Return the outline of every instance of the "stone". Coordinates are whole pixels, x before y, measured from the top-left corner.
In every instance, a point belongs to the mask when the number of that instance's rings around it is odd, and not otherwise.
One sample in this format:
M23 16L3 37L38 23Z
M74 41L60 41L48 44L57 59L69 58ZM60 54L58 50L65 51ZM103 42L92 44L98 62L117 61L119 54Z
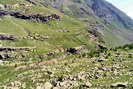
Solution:
M120 73L116 70L114 71L113 72L114 75L118 75Z
M54 87L53 89L60 89L58 87Z
M78 80L86 80L86 75L78 75L77 78L78 76Z
M67 52L73 54L77 54L78 52L78 50L74 48L71 48L67 49Z
M15 87L10 88L13 89L19 89L21 88Z
M125 88L128 87L128 82L119 82L111 84L111 87L121 87Z
M46 82L43 87L42 89L52 89L53 85L49 82Z
M2 60L0 60L0 65L3 65L4 64Z
M92 87L92 84L89 82L87 82L82 86L88 88Z
M102 62L107 60L106 59L102 57L102 58L97 59L98 62Z
M42 89L42 87L41 86L37 86L36 89Z
M0 5L0 9L3 10L5 9L5 6L1 4Z
M22 86L23 89L27 88L26 87L26 83L23 83Z

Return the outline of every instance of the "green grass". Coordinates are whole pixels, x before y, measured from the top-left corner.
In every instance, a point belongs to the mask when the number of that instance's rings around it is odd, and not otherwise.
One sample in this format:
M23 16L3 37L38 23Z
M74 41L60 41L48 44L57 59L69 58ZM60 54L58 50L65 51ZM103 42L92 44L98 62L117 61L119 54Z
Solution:
M35 22L19 19L9 16L4 17L0 18L0 33L11 34L19 37L19 40L15 41L1 41L2 46L19 47L37 47L33 50L28 52L23 51L11 52L0 52L2 54L16 54L18 57L4 61L5 65L0 65L0 86L4 85L6 86L15 81L19 81L23 84L26 83L26 89L35 89L38 83L43 85L46 81L50 81L56 79L60 79L70 75L73 76L79 74L83 72L89 76L92 75L91 77L88 77L84 80L76 80L79 84L78 86L74 86L76 89L80 87L82 89L82 84L87 81L89 81L93 84L92 89L99 87L99 88L104 89L110 89L110 84L116 82L123 82L127 81L131 84L129 88L131 87L133 80L128 74L132 73L128 70L131 70L133 66L131 63L125 63L132 60L133 55L128 53L133 53L132 46L128 45L114 49L110 50L96 51L96 47L97 43L96 41L90 40L89 33L86 31L92 28L88 27L85 23L78 20L62 14L54 9L44 7L41 5L33 6L29 10L25 12L25 14L38 13L43 13L44 15L57 14L61 16L61 21L51 21L47 23ZM131 35L132 33L129 34L130 31L126 32L127 31L118 30L121 31L116 33L113 29L112 31L108 28L113 28L112 26L107 28L102 32L107 35L103 35L106 42L109 47L121 45L122 43L126 43L124 39L128 37L122 33L124 32L127 34ZM58 49L62 48L65 49L70 48L79 47L84 46L89 52L81 54L77 54L73 55L65 52L58 52L51 56L44 57L46 53L53 52ZM116 64L120 66L122 70L116 70L122 75L115 75L112 70L107 71L103 71L99 73L97 73L100 68L107 67L111 68ZM22 2L29 4L28 2L18 0L12 1L14 0L0 0L0 3L5 4L14 4ZM29 39L28 37L29 33L33 35L37 34L47 36L50 38L46 39L41 38L35 39ZM99 62L96 60L102 57L107 58L107 61ZM26 8L23 7L12 9L17 11L21 11ZM95 22L96 20L91 17L87 20ZM122 55L122 61L117 57ZM96 78L96 75L99 75L99 78ZM36 80L38 82L33 82L32 80ZM71 8L75 8L72 5ZM111 37L117 37L115 39ZM52 72L53 75L49 74ZM111 78L114 77L115 79ZM116 34L119 33L119 35Z
M7 17L1 18L0 27L0 32L3 33L15 35L19 37L20 38L19 40L15 42L7 41L2 41L3 46L12 46L16 47L29 46L36 47L40 50L44 50L46 51L56 49L60 47L65 48L76 47L85 44L90 48L94 48L95 46L95 42L91 41L89 37L86 32L86 31L88 28L84 23L66 16L63 16L61 19L61 21L52 21L48 23L40 23L18 19L11 17ZM32 34L38 34L47 36L51 37L48 39L44 39L44 41L37 40L33 39L34 40L28 40L26 37L28 36L28 32L30 32ZM63 30L67 30L69 32L62 32ZM27 39L22 39L25 38Z

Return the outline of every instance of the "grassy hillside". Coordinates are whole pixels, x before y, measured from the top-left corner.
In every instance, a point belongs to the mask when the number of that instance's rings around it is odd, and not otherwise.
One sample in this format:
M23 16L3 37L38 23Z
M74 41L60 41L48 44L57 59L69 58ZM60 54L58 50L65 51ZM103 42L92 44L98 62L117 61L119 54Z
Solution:
M20 38L19 40L15 42L7 41L2 41L2 45L5 46L34 46L38 48L43 49L44 51L56 49L61 47L64 48L76 47L84 44L91 48L93 48L95 47L94 42L89 40L90 39L86 32L87 32L88 27L84 23L69 17L64 15L59 12L55 10L50 9L43 6L38 6L32 5L29 10L26 11L25 14L29 14L32 13L32 14L36 13L40 13L45 15L56 14L60 15L61 16L61 20L59 21L51 21L47 23L35 22L30 21L26 21L22 19L18 19L10 16L7 16L1 17L0 26L0 32L3 33L15 35L19 37ZM42 39L43 41L39 41L41 40L41 38L37 40L35 39L29 40L28 35L30 34L28 33L35 35L40 35L50 37L47 39ZM22 11L26 9L20 6L15 8L9 8L12 10L18 11ZM12 4L15 5L14 3L24 3L24 4L28 5L29 3L25 1L21 1L21 2L18 0L18 2L17 1ZM2 4L7 4L6 2L6 1L1 1ZM11 0L7 1L10 6L10 1Z
M78 19L84 21L88 24L90 25L95 23L99 25L100 24L102 24L104 27L104 31L103 28L98 27L98 29L97 30L103 34L102 36L105 42L108 47L114 47L122 45L133 42L131 39L133 39L133 35L132 37L133 32L132 27L133 29L133 20L124 13L115 7L111 4L107 2L104 0L66 0L68 1L60 0L45 0L44 4L51 6L59 10L65 14Z
M116 48L109 49L109 47L121 45L131 42L132 38L132 30L117 29L117 34L114 26L107 26L100 22L104 20L92 15L94 13L85 12L84 15L76 11L80 10L77 6L71 5L68 9L67 5L69 5L72 3L69 3L65 0L66 6L62 8L65 9L65 13L63 13L43 2L43 0L0 0L0 89L89 89L98 89L96 88L105 89L114 89L118 88L131 89L133 88L132 69L133 49L132 44L123 46ZM81 0L78 0L81 3L85 3ZM91 14L91 16L87 16L86 14ZM86 9L91 12L91 9ZM77 3L77 0L73 0L75 2ZM73 8L73 11L70 10ZM77 4L75 5L81 6Z

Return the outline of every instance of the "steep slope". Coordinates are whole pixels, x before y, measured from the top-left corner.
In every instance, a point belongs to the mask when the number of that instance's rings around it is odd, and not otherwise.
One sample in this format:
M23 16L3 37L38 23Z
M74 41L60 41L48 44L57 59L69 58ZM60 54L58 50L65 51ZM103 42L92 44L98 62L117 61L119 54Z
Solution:
M95 45L92 45L93 43L95 44L95 42L88 40L91 38L88 36L86 36L90 33L86 33L88 29L87 25L86 25L82 22L69 17L64 15L61 13L51 8L47 8L42 5L38 3L35 5L31 3L27 2L27 0L23 0L19 1L17 0L14 3L9 0L5 0L0 2L2 3L0 4L5 5L5 9L0 12L1 17L0 26L0 32L3 33L14 35L16 35L20 38L19 40L15 42L3 41L2 44L4 46L35 46L44 49L46 49L42 51L52 50L58 48L67 48L80 46L84 44L89 46L90 44L90 48L95 48ZM85 32L86 34L85 36L84 34Z
M92 25L98 28L98 30L102 35L103 38L108 46L115 46L122 45L128 43L133 42L132 37L133 39L133 20L124 13L118 9L113 6L113 5L109 3L104 0L44 0L44 4L48 6L52 6L57 9L58 9L62 12L72 17L77 18L86 22L90 25ZM99 25L99 24L102 25L102 29Z
M92 50L100 49L102 47L98 38L93 36L92 34L88 32L89 27L83 22L71 17L65 15L57 10L56 10L51 7L47 7L42 4L39 0L32 2L34 1L24 0L17 0L12 2L11 0L0 0L0 52L0 59L3 60L15 59L15 60L20 58L20 60L31 59L31 61L39 61L48 60L56 58L58 59L62 58L63 59L67 57L69 53L72 54L80 54L89 52Z

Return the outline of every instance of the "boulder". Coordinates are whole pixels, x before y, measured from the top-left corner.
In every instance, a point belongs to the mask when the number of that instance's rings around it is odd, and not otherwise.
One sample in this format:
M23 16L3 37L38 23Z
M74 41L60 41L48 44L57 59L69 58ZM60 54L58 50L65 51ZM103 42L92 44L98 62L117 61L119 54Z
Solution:
M1 4L0 5L0 10L4 10L5 8L5 6Z
M92 87L92 84L89 82L87 82L82 86L88 88Z
M42 89L52 89L53 85L49 82L46 82L43 87Z
M125 88L128 87L128 82L119 82L111 84L111 87L121 87Z
M41 86L37 86L36 89L42 89L42 87Z
M2 60L0 60L0 65L3 65L4 64Z
M61 88L55 87L52 89L59 89Z
M78 54L78 50L74 48L68 48L67 51L68 52L72 54Z
M106 60L103 56L102 58L98 58L97 61L100 62L106 61L107 59Z

